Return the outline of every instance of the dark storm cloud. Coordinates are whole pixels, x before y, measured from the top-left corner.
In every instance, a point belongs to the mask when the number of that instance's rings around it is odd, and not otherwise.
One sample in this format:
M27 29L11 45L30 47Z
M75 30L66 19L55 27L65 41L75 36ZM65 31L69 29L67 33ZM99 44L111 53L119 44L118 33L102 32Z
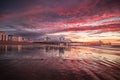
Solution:
M41 0L0 0L0 11L3 12L13 12L11 11L15 12L26 9L26 8L37 4L38 2L42 4Z

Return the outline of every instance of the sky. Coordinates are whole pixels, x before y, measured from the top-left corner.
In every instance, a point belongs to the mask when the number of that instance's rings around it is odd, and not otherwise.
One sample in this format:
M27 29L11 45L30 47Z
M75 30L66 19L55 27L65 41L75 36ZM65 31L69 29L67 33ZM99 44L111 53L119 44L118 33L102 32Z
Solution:
M74 42L85 42L102 40L104 42L120 43L120 1L118 0L0 0L0 31L4 31L8 34L14 34L12 35L22 36L26 38L37 39L48 36L48 37L61 36Z

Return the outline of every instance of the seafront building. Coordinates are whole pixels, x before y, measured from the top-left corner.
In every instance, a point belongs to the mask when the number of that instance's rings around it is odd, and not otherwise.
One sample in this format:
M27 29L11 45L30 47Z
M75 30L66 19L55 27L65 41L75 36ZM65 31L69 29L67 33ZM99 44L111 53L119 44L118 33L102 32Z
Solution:
M27 39L24 39L24 38L20 36L8 35L3 32L0 31L0 41L12 41L19 42L23 42Z
M0 31L0 41L8 41L8 35L7 35L3 32Z
M8 36L8 41L13 41L20 42L24 42L24 38L19 36L9 35Z

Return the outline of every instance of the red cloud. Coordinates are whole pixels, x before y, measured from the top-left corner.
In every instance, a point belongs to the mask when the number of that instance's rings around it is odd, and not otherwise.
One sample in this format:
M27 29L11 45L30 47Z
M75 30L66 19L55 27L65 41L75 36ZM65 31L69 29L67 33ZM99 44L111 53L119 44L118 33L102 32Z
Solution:
M120 26L119 28L120 24L114 25L115 24L111 25L106 25L102 26L90 27L92 26L88 27L89 26L85 27L77 27L66 29L62 30L65 31L84 31L95 30L99 30L103 32L116 31L120 31Z
M17 29L19 26L19 29L24 30L24 28L35 29L42 29L48 31L48 33L58 31L79 31L96 30L100 30L104 32L109 31L118 31L120 30L119 25L120 27L120 20L113 22L115 21L111 21L103 22L102 25L97 25L93 27L84 25L85 24L94 22L98 21L102 21L105 19L107 19L120 16L120 4L119 0L65 0L57 0L59 1L53 0L50 1L46 0L40 0L40 2L37 0L29 0L31 1L29 5L25 4L26 5L22 6L19 5L20 10L18 10L15 8L16 10L11 9L11 7L7 7L7 10L9 11L2 12L0 18L0 26L1 24L5 27L8 22L10 22L10 25L18 24L13 27ZM73 27L65 26L65 27L63 26L64 24L72 26ZM82 24L85 26L76 25L78 23ZM13 5L12 9L14 7ZM45 31L41 32L44 33L44 32ZM75 25L73 25L74 23ZM47 32L46 33L47 35Z

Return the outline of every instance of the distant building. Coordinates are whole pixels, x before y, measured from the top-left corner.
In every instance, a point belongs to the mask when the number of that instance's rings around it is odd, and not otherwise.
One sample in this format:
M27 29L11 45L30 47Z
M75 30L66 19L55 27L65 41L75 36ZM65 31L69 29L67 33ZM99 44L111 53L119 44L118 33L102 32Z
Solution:
M8 35L7 35L3 32L0 31L0 41L8 41Z
M10 41L21 42L25 42L26 41L27 42L29 40L20 36L10 35L5 34L4 32L0 31L0 41Z
M66 39L62 36L48 36L50 37L46 36L48 37L43 37L38 40L41 42L72 42L70 40Z
M3 34L4 33L0 32L0 41L4 40L3 39Z
M65 38L63 36L59 38L60 43L61 42L64 42L65 40Z
M11 41L22 42L26 41L25 40L23 37L11 35L8 35L8 40Z
M8 35L8 40L11 41L12 41L12 39L13 35Z
M24 40L24 38L19 36L18 38L18 42L23 42Z
M45 40L46 42L50 42L48 41L52 40L48 37L46 37Z

